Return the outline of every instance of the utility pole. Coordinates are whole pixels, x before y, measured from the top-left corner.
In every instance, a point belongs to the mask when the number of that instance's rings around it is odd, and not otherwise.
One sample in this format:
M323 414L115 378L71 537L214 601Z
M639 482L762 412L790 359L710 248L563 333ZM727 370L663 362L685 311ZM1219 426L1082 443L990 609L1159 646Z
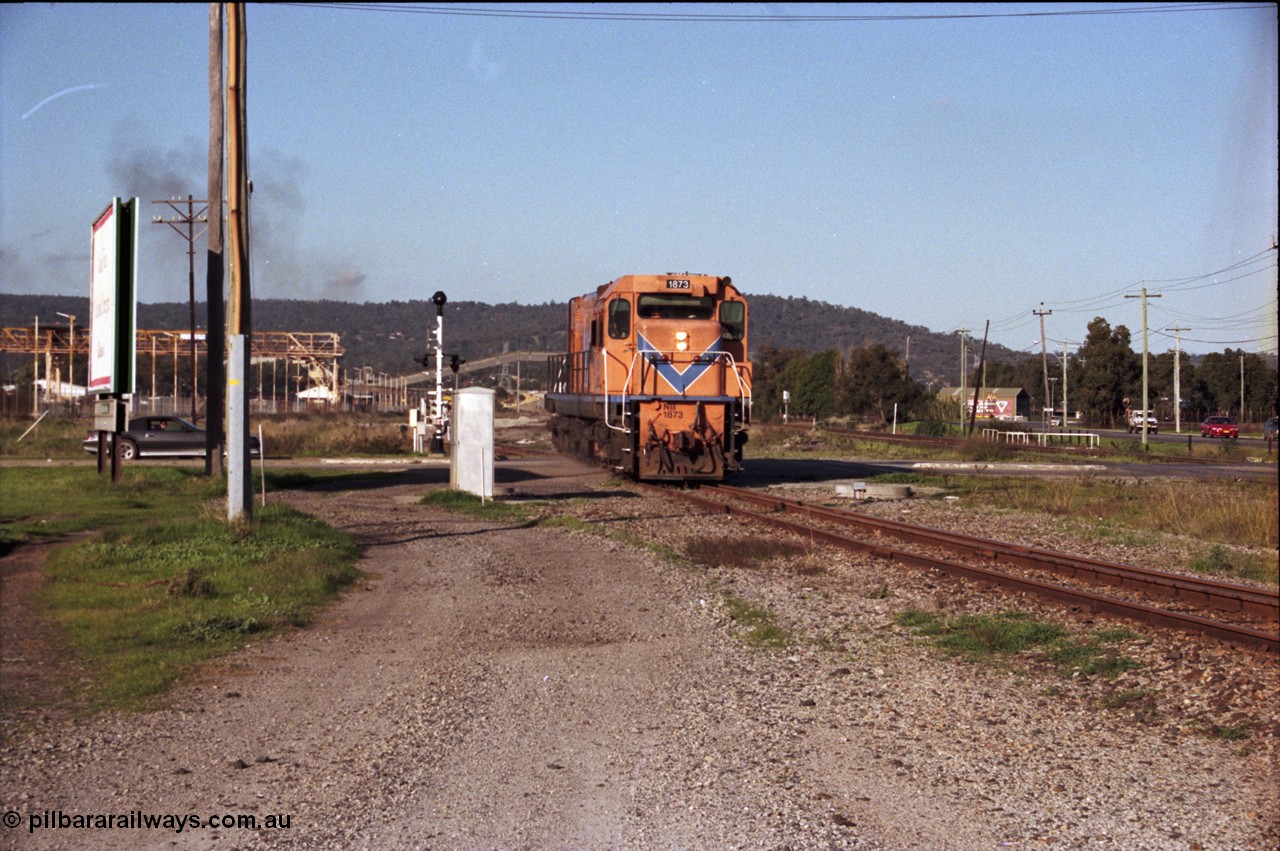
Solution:
M74 359L75 339L75 315L57 312L57 315L69 319L68 371L68 377L67 381L71 389L73 408L78 410L80 406L75 393ZM61 385L58 394L62 395ZM88 382L86 380L86 392Z
M1180 415L1181 407L1180 384L1180 334L1184 331L1189 331L1194 329L1179 326L1175 326L1164 330L1171 330L1175 332L1175 356L1174 369L1175 423L1175 433L1180 433Z
M1047 409L1052 406L1052 400L1050 394L1047 365L1047 348L1044 317L1052 314L1052 310L1043 310L1045 304L1041 301L1041 311L1032 310L1033 315L1039 316L1040 324L1042 351L1042 368L1044 384L1044 396L1045 402L1042 406L1042 425L1044 430L1048 430L1048 414Z
M207 272L206 285L208 320L207 361L206 446L205 473L209 476L221 475L224 470L226 391L226 320L224 310L223 182L224 148L223 10L221 2L211 2L209 10L209 73L210 129L207 176L208 184Z
M1242 349L1240 356L1240 406L1239 421L1242 425L1245 421L1245 357Z
M33 345L34 356L32 387L32 401L33 403L32 416L39 416L39 390L38 383L40 374L39 369L39 318L37 314L34 318ZM46 374L46 381L48 377Z
M1061 360L1063 393L1062 394L1062 406L1060 422L1063 427L1065 427L1069 408L1068 403L1068 392L1067 388L1068 368L1068 345L1077 345L1068 340L1056 341L1051 339L1047 342L1061 343L1063 347Z
M1064 340L1063 345L1062 372L1063 391L1062 398L1061 426L1065 430L1069 411L1068 404L1067 377L1068 377L1068 345L1070 341Z
M1145 286L1143 286L1139 295L1126 295L1125 298L1142 298L1143 343L1142 374L1142 412L1141 416L1142 424L1142 443L1145 448L1148 444L1148 420L1151 410L1149 406L1148 339L1148 325L1147 302L1148 298L1160 298L1160 294L1149 295Z
M960 392L959 396L960 408L960 418L962 433L964 428L964 419L966 400L967 370L965 340L965 336L971 329L957 329L956 333L960 335L960 363L961 367L960 378Z
M152 201L156 204L166 204L175 212L176 218L166 219L158 215L151 218L154 224L166 224L187 241L189 262L189 292L190 352L192 364L192 385L191 416L193 423L197 416L197 403L198 369L196 355L196 320L195 311L194 244L199 235L194 232L195 224L208 222L206 200L195 201L190 193L186 200L187 209L185 214L178 205L182 199ZM194 208L196 204L206 205L197 213ZM185 233L179 226L185 225Z
M245 10L243 3L228 3L227 8L226 33L227 55L226 107L228 223L230 274L228 285L228 519L234 522L252 520L252 471L249 458L249 422L247 402L247 385L251 332L249 243L246 108L245 98L246 62Z
M980 371L982 376L982 380L979 385L974 389L973 406L970 413L966 435L972 434L974 428L980 393L985 383L985 349L989 332L990 321L988 319L984 331L984 335L980 357Z
M906 338L904 364L904 371L905 377L909 380L910 372L909 374L910 348L911 338L908 334Z

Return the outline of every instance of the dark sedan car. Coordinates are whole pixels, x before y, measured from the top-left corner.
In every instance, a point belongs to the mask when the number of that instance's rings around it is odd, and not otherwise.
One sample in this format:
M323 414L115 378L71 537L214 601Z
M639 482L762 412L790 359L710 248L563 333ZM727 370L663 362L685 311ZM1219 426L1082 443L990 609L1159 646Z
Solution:
M127 461L145 457L204 457L206 450L206 431L187 421L175 416L146 416L130 420L126 430L120 435L122 459ZM83 450L94 454L98 452L98 432L91 432L82 443ZM257 437L250 437L250 454L257 458L260 454L260 446Z
M1238 426L1235 419L1227 416L1210 416L1201 425L1201 437L1238 438Z

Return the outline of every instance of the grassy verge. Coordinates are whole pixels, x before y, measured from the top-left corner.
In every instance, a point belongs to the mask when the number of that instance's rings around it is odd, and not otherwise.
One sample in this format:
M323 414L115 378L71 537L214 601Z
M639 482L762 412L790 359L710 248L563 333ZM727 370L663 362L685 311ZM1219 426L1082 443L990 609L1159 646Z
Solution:
M92 418L49 415L37 422L30 418L0 418L0 457L36 459L92 457L82 451L81 444L92 427Z
M1276 483L1256 481L1112 480L1089 474L1051 478L943 475L916 473L891 473L870 478L876 482L913 485L919 490L936 489L939 497L962 497L968 505L1059 517L1078 526L1081 535L1131 546L1148 545L1158 533L1189 539L1185 561L1167 567L1270 583L1280 582L1280 565L1274 553L1280 539L1280 503Z
M5 496L0 502L0 552L6 551L19 541L62 536L77 532L128 527L143 518L145 522L176 521L202 512L204 503L226 493L225 480L205 478L194 469L128 465L121 470L121 481L113 485L107 476L99 476L94 467L0 467L0 492Z
M371 414L359 417L341 414L313 414L261 417L267 456L391 456L412 454L412 436L407 432L407 419L401 414ZM257 421L253 427L256 433Z
M932 482L973 505L1056 516L1089 525L1090 535L1141 544L1141 533L1176 534L1202 543L1186 564L1169 566L1275 583L1280 573L1274 551L1280 541L1280 508L1276 483L1255 481L1180 480L1114 481L1087 475L1046 479L1026 477L939 477ZM1237 546L1271 551L1267 553L1240 552Z
M240 647L246 638L305 623L343 587L356 579L357 548L348 536L284 506L268 506L257 511L252 529L238 530L227 524L216 496L225 492L225 481L210 480L184 469L130 467L115 486L90 468L0 468L0 489L8 495L0 512L0 539L9 547L22 540L92 530L97 534L55 549L45 561L46 582L33 603L58 625L89 678L80 697L87 708L142 707L199 663Z
M1038 453L1033 449L1013 449L1007 444L997 444L977 436L965 440L958 446L933 446L928 443L896 444L848 432L819 429L807 431L783 428L775 424L757 424L753 429L748 451L751 457L793 458L811 456L816 453L836 453L883 460L982 461L1009 460L1063 462L1064 456L1057 453ZM1189 449L1186 439L1175 442L1149 442L1145 448L1138 437L1105 433L1100 444L1110 462L1144 462L1159 457L1169 460L1192 458L1237 462L1247 460L1274 462L1275 454L1267 452L1265 444L1251 440L1208 440L1192 434ZM920 423L899 423L898 434L915 434ZM1077 457L1090 457L1090 453L1082 448ZM960 437L958 432L941 436Z
M408 455L412 449L412 437L401 428L407 426L404 417L398 414L371 414L359 417L345 414L299 414L287 415L254 416L250 430L256 435L261 424L267 456L385 456ZM0 419L0 457L18 459L75 459L92 457L82 451L81 443L92 428L92 417L48 416L32 427L34 421L28 418Z

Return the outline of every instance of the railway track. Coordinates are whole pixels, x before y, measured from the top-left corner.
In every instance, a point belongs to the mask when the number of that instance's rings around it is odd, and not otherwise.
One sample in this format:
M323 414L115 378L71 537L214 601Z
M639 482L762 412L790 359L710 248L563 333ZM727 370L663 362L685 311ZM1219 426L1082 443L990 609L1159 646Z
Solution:
M673 493L708 510L734 514L831 544L911 566L937 570L1010 588L1067 604L1184 631L1195 632L1236 644L1280 652L1280 638L1273 627L1280 621L1280 597L1275 590L1254 588L1213 580L1181 576L897 522L724 485L704 486L696 492L641 485L669 496ZM1045 572L1123 589L1141 597L1171 600L1178 607L1231 612L1232 620L1222 620L1049 581L994 566L998 564L1033 572ZM950 559L935 554L939 548L962 558ZM885 542L887 538L902 542L896 547Z

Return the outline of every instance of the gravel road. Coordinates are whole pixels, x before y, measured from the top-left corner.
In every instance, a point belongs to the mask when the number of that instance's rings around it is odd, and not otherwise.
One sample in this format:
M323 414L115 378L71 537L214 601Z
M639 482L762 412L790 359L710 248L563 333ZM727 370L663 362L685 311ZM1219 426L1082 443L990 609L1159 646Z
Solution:
M1274 848L1280 837L1275 661L1161 634L1134 644L1148 667L1110 684L1079 683L1023 665L980 666L943 658L892 620L908 604L949 612L1011 606L997 595L821 550L807 550L783 563L746 570L700 566L630 542L645 537L676 550L692 537L719 536L730 549L761 533L733 521L684 513L568 462L529 461L525 468L547 479L506 467L499 484L537 516L573 514L579 522L561 525L483 522L416 504L425 489L444 486L442 470L422 467L370 488L288 493L288 502L354 533L363 546L365 579L309 628L255 643L175 691L170 707L142 714L37 721L0 752L1 809L21 817L20 826L0 828L2 848L977 848L1022 847L1154 849ZM30 818L133 813L254 816L260 828L28 829ZM749 647L728 612L731 595L767 606L794 638L782 651ZM1149 692L1141 709L1101 709L1099 697L1122 688ZM1206 725L1233 721L1254 730L1244 742L1211 736ZM289 818L288 828L262 829L272 815Z

